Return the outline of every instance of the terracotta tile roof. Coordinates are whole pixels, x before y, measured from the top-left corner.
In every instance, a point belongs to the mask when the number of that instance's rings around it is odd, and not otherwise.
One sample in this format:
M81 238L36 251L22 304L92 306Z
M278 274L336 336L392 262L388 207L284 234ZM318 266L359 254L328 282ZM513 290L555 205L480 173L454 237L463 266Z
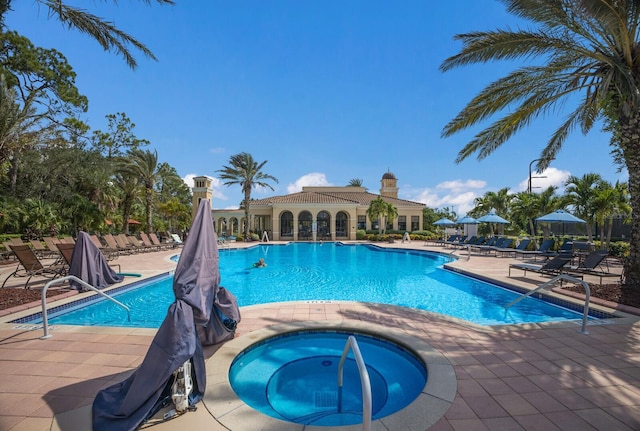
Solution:
M380 195L364 192L307 192L300 192L287 195L275 196L256 200L251 202L251 206L268 206L280 204L340 204L362 206L369 206L371 202L379 197ZM384 200L391 203L397 207L425 207L424 204L407 200L383 197Z

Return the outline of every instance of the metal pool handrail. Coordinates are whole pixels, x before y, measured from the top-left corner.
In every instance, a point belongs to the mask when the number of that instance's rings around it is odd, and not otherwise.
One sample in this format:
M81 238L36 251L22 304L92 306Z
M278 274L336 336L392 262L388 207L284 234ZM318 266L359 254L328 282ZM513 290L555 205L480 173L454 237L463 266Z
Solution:
M586 329L587 320L589 311L590 297L590 287L586 281L564 274L559 274L543 284L510 302L504 308L508 310L513 305L527 297L543 289L549 288L560 279L582 284L585 289L585 306L584 304L582 323L580 333L588 335L589 333Z
M93 286L74 276L71 275L52 280L45 285L42 291L42 314L44 335L39 339L47 339L51 337L48 333L48 321L46 303L46 293L49 287L54 284L60 284L65 281L72 280L77 282L86 288L90 289L98 293L107 299L113 302L126 310L128 314L128 318L130 318L130 308Z
M353 352L360 376L363 399L363 431L371 431L372 402L372 398L370 380L368 372L360 351L356 338L351 334L347 340L339 363L338 372L338 414L342 409L342 396L343 374L344 363L350 348Z

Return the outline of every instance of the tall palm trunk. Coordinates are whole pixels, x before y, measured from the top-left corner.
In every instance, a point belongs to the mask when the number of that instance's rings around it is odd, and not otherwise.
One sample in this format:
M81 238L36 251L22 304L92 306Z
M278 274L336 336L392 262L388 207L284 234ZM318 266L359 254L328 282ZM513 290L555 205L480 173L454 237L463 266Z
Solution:
M251 239L250 236L250 219L249 221L250 213L250 194L251 190L250 188L246 188L244 192L244 202L245 224L245 241L249 241Z
M146 233L148 234L152 232L152 219L153 197L153 188L147 188L146 191L145 202L146 224Z
M631 222L632 224L630 243L629 255L625 261L624 270L626 277L626 283L640 289L640 135L640 113L636 112L632 117L623 117L619 120L620 134L620 143L624 156L629 177L629 185L630 201L632 212Z

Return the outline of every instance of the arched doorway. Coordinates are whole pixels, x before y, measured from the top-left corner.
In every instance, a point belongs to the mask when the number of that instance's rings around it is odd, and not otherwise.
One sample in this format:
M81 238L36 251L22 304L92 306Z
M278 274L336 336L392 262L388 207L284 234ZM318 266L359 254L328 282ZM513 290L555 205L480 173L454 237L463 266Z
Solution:
M305 210L300 213L298 219L298 239L304 239L308 240L312 238L312 230L313 218L310 212Z
M336 238L348 238L348 225L349 223L348 214L342 211L341 211L336 214L335 230L336 234Z
M317 234L318 239L323 240L331 240L331 233L330 229L331 223L330 224L331 218L330 214L326 211L320 211L317 216Z
M293 223L293 214L289 211L284 211L280 216L280 237L291 238L293 237L294 228Z

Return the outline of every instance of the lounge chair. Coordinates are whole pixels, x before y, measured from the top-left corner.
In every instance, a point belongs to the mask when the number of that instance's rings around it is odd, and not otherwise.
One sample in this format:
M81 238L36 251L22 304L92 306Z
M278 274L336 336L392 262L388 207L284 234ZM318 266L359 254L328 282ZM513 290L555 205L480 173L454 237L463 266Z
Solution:
M495 254L497 257L500 253L500 258L505 256L509 257L513 254L514 257L519 251L523 251L527 248L531 241L530 239L526 238L521 240L517 247L513 248L514 247L503 247L495 249Z
M428 244L437 245L443 245L446 243L450 243L454 241L455 241L458 236L458 235L454 234L450 236L446 239L427 239L424 244L425 245L430 245Z
M494 236L482 241L477 241L476 244L472 245L472 250L477 250L481 251L486 248L494 246L498 240L502 241L502 239Z
M456 244L465 241L467 238L467 236L459 235L455 234L457 235L451 235L443 244L446 248L446 246Z
M150 251L158 251L162 249L161 245L157 245L153 244L153 243L148 235L144 232L140 232L140 238L145 247Z
M540 254L540 256L547 258L554 257L560 254L570 255L573 256L573 242L569 239L565 239L561 246L557 251L549 249L549 250Z
M463 237L457 242L455 242L451 244L450 245L454 247L464 247L472 245L477 243L478 239L478 237L476 236L472 236L470 237ZM479 237L483 240L484 240L484 237Z
M75 247L75 244L65 243L58 243L57 245L58 249L64 260L64 261L68 267L69 265L70 267L73 254L73 251Z
M47 247L53 255L58 256L59 256L59 251L56 244L60 242L58 238L50 237L44 237L43 240L45 243Z
M29 282L33 276L42 276L52 278L63 276L67 270L67 265L56 262L47 266L43 265L29 245L24 244L22 245L9 245L19 262L15 271L10 274L4 281L1 287L3 288L9 279L13 277L28 277L23 288L28 288Z
M174 248L175 246L174 244L160 241L156 233L150 233L148 234L149 238L154 245L159 246L161 250L170 248Z
M177 246L182 246L183 244L183 242L181 238L176 234L171 234L171 236L174 242Z
M131 254L136 253L140 251L140 249L136 247L132 244L130 242L125 234L119 234L113 236L118 246L119 250Z
M487 247L482 247L480 251L482 255L483 254L489 254L494 253L497 257L497 250L502 250L511 248L511 244L514 242L512 238L505 237L498 240L495 245Z
M2 243L4 250L3 248L2 254L3 258L7 259L11 259L15 258L15 256L11 248L11 244L13 244L9 241L5 241Z
M11 237L13 238L9 238L9 242L13 245L22 245L26 244L22 241L22 239L18 237Z
M71 267L71 264L75 247L75 244L65 243L59 243L58 248L66 264L69 268L67 270ZM121 272L120 264L107 264L113 268L118 268L118 272Z
M548 239L543 241L541 245L535 250L520 250L516 252L516 257L520 256L524 259L525 256L531 256L535 257L544 253L548 252L555 243L554 239Z
M547 261L544 265L540 265L521 263L509 264L509 276L511 276L511 268L519 269L524 271L525 278L527 271L533 272L546 275L557 275L561 273L563 268L573 259L571 255L560 254Z
M116 248L112 248L108 246L105 247L97 236L98 235L90 235L90 239L103 254L107 260L107 261L111 261L117 259L119 255L119 251L116 246Z
M49 248L45 246L41 240L29 240L35 253L40 259L49 258L54 258L58 255L57 251L53 251L49 250Z
M622 274L612 273L607 270L598 269L606 259L609 254L607 250L595 250L588 255L587 255L579 265L572 267L568 267L566 271L573 275L580 276L581 278L585 275L590 275L599 277L601 285L603 277L613 277L622 278Z
M127 235L126 238L133 247L136 250L140 252L146 252L155 251L155 247L151 245L152 246L148 246L141 241L136 237L132 235Z

